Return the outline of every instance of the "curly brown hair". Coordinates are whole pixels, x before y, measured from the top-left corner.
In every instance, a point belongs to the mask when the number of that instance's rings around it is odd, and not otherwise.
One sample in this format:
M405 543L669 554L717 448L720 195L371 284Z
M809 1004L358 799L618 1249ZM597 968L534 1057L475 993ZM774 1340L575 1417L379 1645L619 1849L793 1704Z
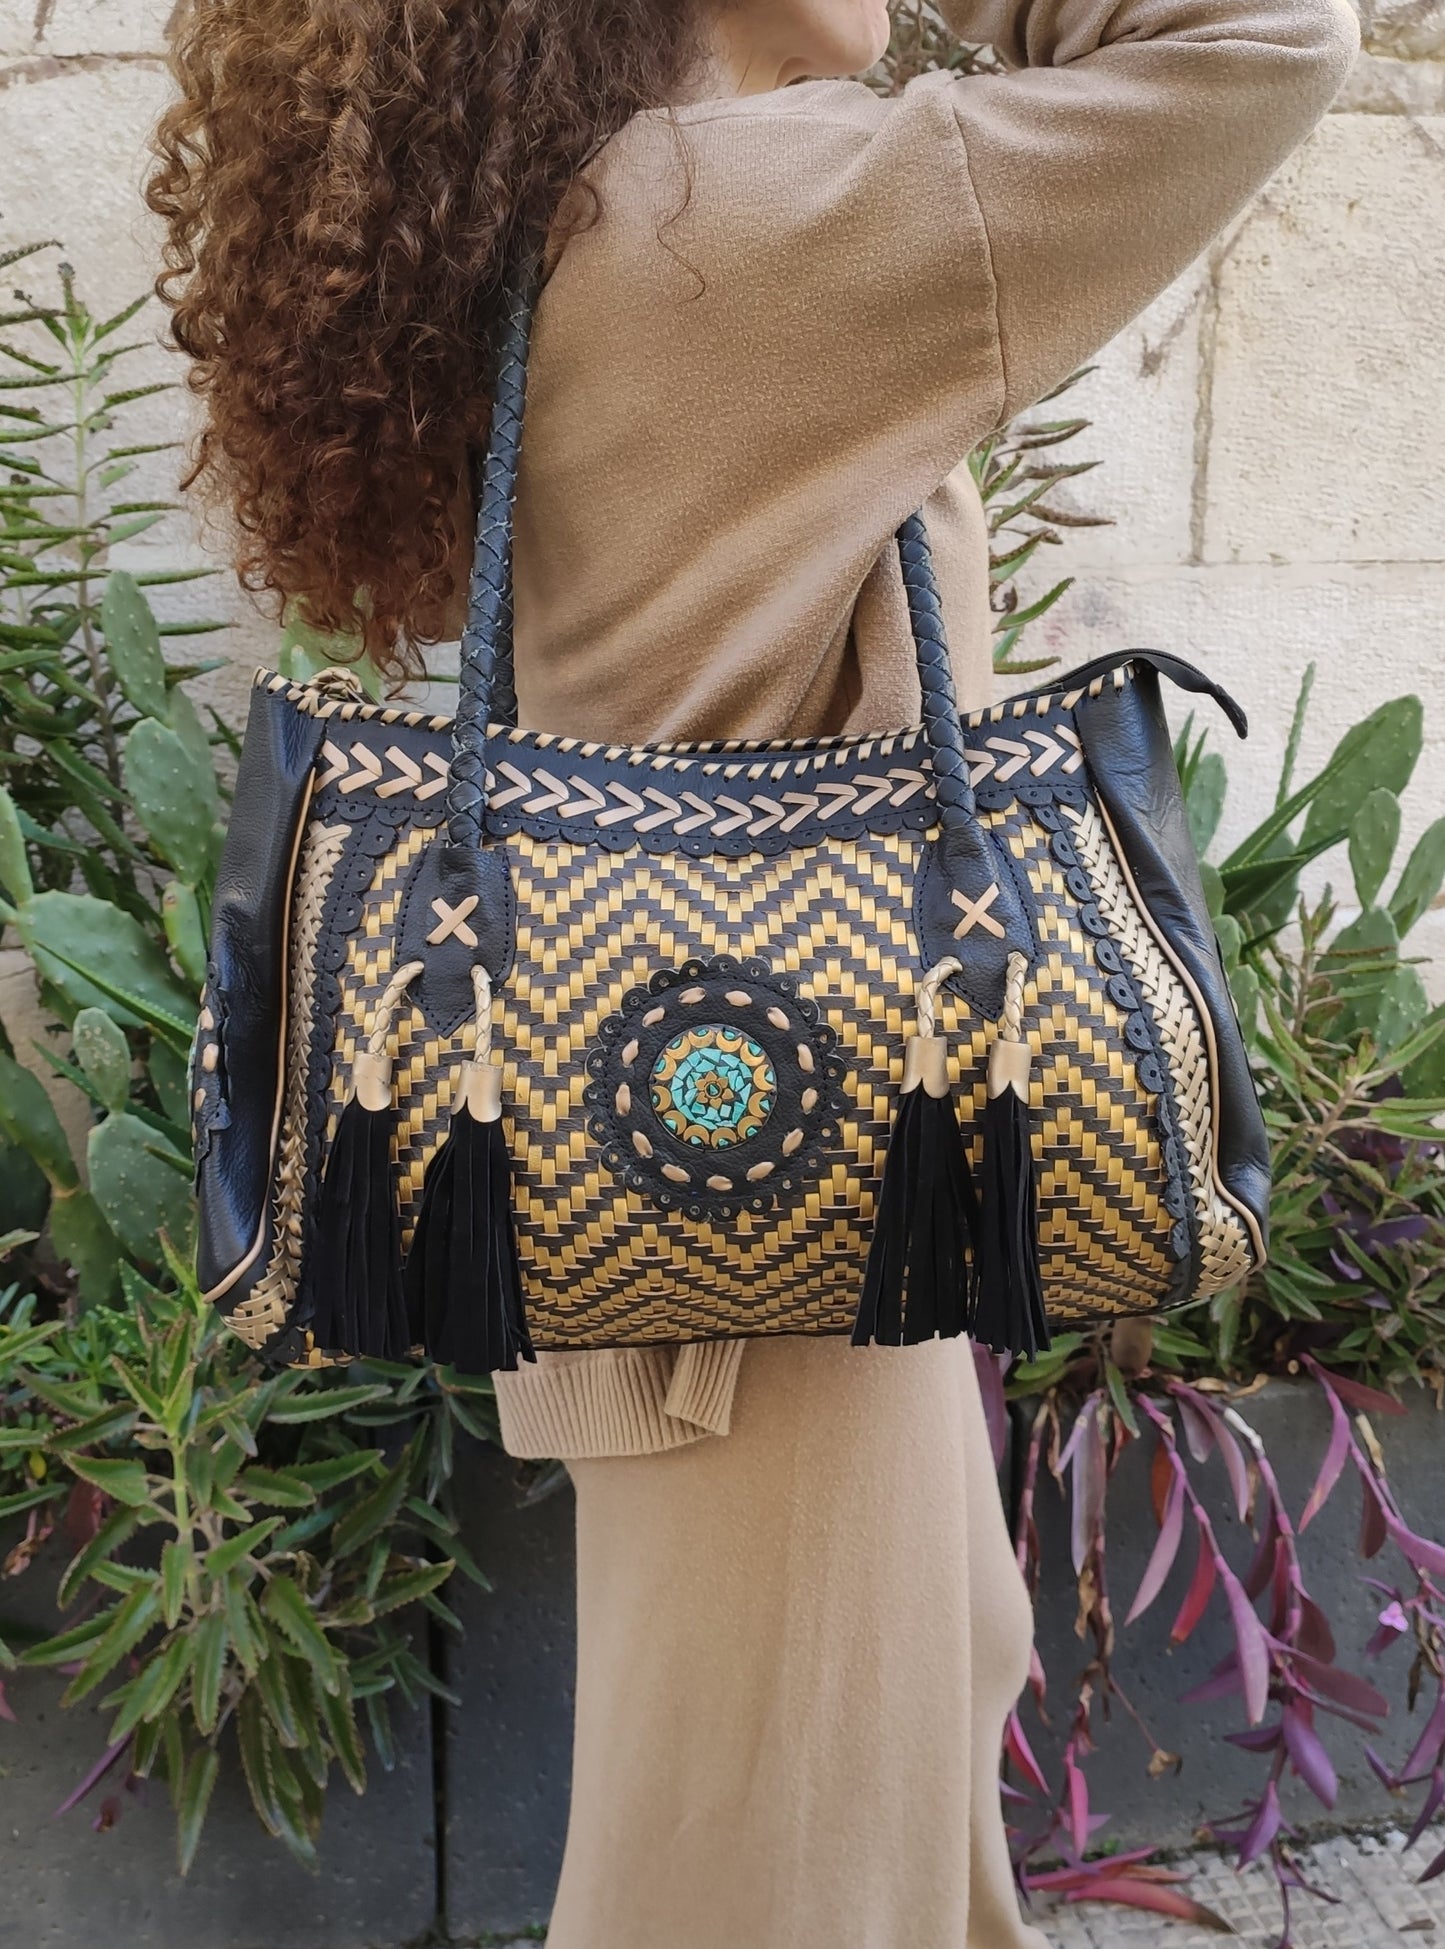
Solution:
M483 430L506 271L517 250L594 220L597 200L576 175L596 147L640 109L673 102L702 54L701 10L680 0L189 0L175 31L172 60L181 95L158 124L147 201L166 223L165 269L156 282L207 413L188 482L234 519L238 571L247 587L295 606L312 627L350 637L395 679L421 672L421 646L445 634L455 598L466 446Z

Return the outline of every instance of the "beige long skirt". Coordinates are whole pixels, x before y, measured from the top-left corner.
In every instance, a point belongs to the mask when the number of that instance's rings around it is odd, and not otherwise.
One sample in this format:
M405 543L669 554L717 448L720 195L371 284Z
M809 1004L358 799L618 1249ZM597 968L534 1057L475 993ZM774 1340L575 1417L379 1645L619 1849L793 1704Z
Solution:
M1011 1878L997 1782L1001 1727L1026 1678L1033 1620L997 1493L970 1350L965 1341L863 1353L833 1341L780 1340L748 1346L727 1435L656 1454L570 1461L577 1492L579 1660L572 1814L548 1949L1046 1949L1044 1936L1022 1924Z

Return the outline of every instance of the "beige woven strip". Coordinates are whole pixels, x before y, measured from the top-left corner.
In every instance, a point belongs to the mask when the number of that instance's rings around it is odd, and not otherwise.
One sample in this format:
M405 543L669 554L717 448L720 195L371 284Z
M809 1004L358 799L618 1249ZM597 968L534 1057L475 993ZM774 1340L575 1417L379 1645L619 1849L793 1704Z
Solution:
M1080 811L1062 807L1101 909L1155 1021L1170 1069L1176 1106L1187 1151L1200 1236L1202 1264L1197 1293L1202 1296L1226 1289L1244 1277L1255 1263L1251 1242L1239 1215L1221 1196L1215 1174L1209 1056L1193 1003L1170 963L1164 956L1126 886L1107 833L1091 804Z
M304 1181L305 1091L315 976L316 948L327 890L351 829L346 824L314 827L308 832L297 878L293 922L287 1037L286 1098L275 1185L275 1228L272 1254L265 1273L235 1312L227 1316L229 1325L248 1345L259 1349L282 1327L293 1302L299 1265Z

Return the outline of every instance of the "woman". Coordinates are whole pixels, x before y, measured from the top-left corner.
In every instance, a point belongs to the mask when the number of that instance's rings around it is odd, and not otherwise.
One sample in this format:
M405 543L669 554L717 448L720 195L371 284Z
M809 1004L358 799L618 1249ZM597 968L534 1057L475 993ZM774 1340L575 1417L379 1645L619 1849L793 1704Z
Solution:
M166 294L208 414L196 474L236 515L242 574L405 676L453 625L467 554L466 447L482 435L503 270L527 239L549 234L531 361L514 567L521 723L608 740L794 737L892 727L915 720L918 696L892 532L924 508L965 702L989 697L987 545L967 453L1096 350L1200 251L1321 116L1356 51L1357 29L1344 0L941 0L953 31L999 50L1005 72L965 79L934 72L887 100L855 81L887 44L883 0L194 0L176 49L182 99L161 124L151 201L170 229ZM1042 1939L1019 1920L996 1787L1001 1725L1027 1674L1031 1617L999 1505L969 1349L950 1342L887 1351L787 1340L555 1356L497 1382L503 1434L512 1454L565 1457L577 1484L580 1639L573 1815L550 1940L554 1949L1017 1949Z

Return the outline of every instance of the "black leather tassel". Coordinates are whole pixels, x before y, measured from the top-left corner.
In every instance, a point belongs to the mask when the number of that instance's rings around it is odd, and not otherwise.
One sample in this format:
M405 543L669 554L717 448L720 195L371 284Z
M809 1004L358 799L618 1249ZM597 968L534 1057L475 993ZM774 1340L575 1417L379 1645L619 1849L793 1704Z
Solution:
M448 1136L428 1165L417 1223L405 1269L405 1296L419 1339L430 1359L469 1374L516 1370L519 1359L535 1359L526 1323L512 1204L511 1166L501 1119L500 1069L489 1061L469 1061L463 1073L461 1099L454 1110Z
M946 1042L933 1032L933 998L939 981L958 964L945 963L931 973L920 992L920 1031L907 1041L901 1099L885 1163L861 1299L852 1335L853 1344L912 1344L935 1337L953 1337L967 1330L970 1244L977 1231L979 1208L948 1077Z
M1039 1262L1036 1185L1029 1100L1031 1057L1020 1027L1023 957L1013 957L1003 1028L990 1053L984 1118L980 1232L977 1238L973 1311L969 1331L973 1339L995 1351L1032 1359L1050 1346Z
M352 1094L338 1120L318 1198L315 1238L311 1253L313 1309L311 1331L315 1345L323 1351L391 1360L404 1359L411 1343L401 1278L401 1243L392 1161L396 1117L391 1097L390 1060L365 1051L356 1058Z

